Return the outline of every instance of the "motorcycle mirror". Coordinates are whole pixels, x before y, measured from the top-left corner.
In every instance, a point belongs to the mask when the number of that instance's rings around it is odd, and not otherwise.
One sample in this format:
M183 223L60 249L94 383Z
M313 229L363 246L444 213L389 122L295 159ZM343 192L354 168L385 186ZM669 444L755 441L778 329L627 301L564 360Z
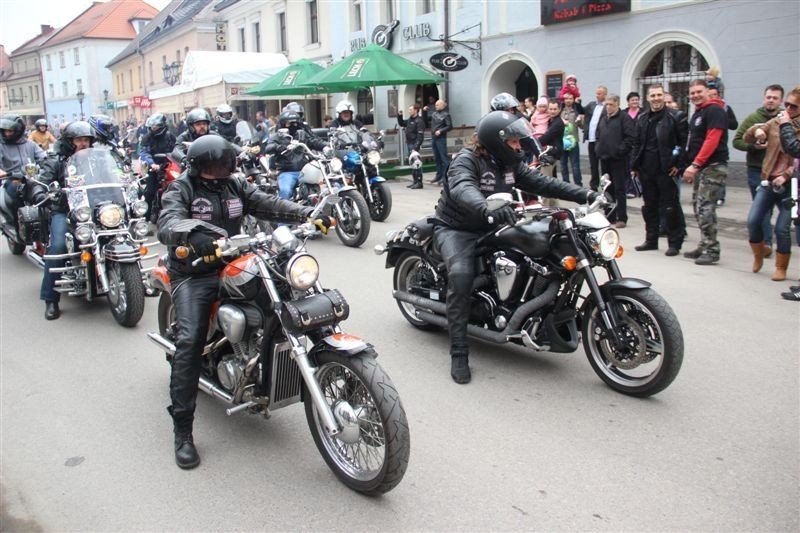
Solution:
M491 195L487 199L487 206L488 210L493 211L501 208L513 202L513 196L509 193L496 193Z

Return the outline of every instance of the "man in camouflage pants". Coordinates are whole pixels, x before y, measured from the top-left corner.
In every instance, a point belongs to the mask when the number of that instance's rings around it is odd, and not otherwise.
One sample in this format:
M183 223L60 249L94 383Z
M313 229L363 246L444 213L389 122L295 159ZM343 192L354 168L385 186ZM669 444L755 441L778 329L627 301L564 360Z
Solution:
M689 134L686 153L690 164L683 174L684 182L693 183L693 196L694 212L702 235L698 248L683 255L694 260L697 265L710 265L718 263L720 256L720 245L717 239L717 221L716 212L717 202L725 185L728 170L727 127L728 121L723 102L717 98L709 98L705 80L693 80L690 84L690 98L695 107L695 112L689 123Z

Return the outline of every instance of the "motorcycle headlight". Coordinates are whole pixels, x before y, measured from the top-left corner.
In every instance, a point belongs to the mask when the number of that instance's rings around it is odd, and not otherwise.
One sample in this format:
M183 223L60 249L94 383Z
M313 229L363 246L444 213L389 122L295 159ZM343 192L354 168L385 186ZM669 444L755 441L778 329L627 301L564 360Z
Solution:
M144 239L147 235L149 229L147 221L140 220L134 223L130 229L131 235L136 239Z
M91 210L90 206L86 205L81 205L74 210L74 214L76 221L80 223L89 221L91 214Z
M379 152L374 150L372 150L367 153L367 161L370 165L375 166L377 166L380 162L381 157Z
M99 221L104 227L113 228L119 226L124 219L124 212L123 208L115 204L109 204L111 205L106 205L100 208L98 215Z
M75 231L75 236L79 242L83 243L92 242L94 234L92 224L81 224L83 225L78 225Z
M305 291L315 284L318 278L319 272L319 265L315 258L310 255L304 253L302 254L297 254L290 259L287 266L287 279L292 287L298 290Z
M607 228L607 229L596 231L589 234L592 249L604 259L609 260L615 258L620 244L620 238L618 232L614 229Z
M343 167L343 165L342 160L336 157L334 157L329 161L330 168L332 172L337 173L341 171Z
M137 200L131 204L131 209L133 214L137 217L141 217L145 215L149 206L145 200Z

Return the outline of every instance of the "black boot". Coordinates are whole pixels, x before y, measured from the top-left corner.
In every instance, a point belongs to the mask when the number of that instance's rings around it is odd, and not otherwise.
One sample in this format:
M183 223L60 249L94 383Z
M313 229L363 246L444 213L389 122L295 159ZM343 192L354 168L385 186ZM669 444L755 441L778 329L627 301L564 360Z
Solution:
M46 301L45 319L49 320L53 320L58 319L60 315L60 311L59 306L57 302L50 301Z
M176 418L173 412L173 407L169 406L167 409L173 420L174 432L174 447L176 464L182 469L191 469L197 467L200 462L200 457L194 444L192 434L193 416Z
M451 355L451 376L454 381L459 384L465 384L470 382L471 378L471 373L468 361L468 352L453 352Z

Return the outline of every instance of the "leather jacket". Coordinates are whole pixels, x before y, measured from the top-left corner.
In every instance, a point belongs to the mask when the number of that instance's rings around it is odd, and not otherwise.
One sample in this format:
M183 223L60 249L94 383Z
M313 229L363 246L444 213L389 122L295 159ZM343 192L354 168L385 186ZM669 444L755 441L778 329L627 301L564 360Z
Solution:
M589 199L590 190L561 180L549 177L521 162L514 168L504 168L492 158L478 157L474 152L474 148L469 147L460 150L450 165L436 209L436 217L439 222L456 229L472 231L488 231L491 227L482 212L486 205L486 198L492 194L500 192L509 192L515 187L529 193L581 203L585 203Z
M198 257L192 252L184 259L177 258L175 251L178 246L188 246L188 236L193 231L203 231L204 224L210 224L226 231L229 236L240 233L242 217L249 214L258 218L274 220L278 222L296 223L305 221L308 209L259 190L243 178L229 177L218 188L202 178L190 177L185 171L167 188L162 197L162 207L158 220L158 240L169 248L167 265L170 272L179 275L203 275L219 269L223 264L219 261L212 263L201 263L195 266L191 264ZM195 221L196 224L178 224L188 220Z
M170 154L174 147L176 140L175 136L170 131L166 131L161 135L153 135L148 132L142 139L140 155L140 160L149 166L154 163L153 155L158 154Z
M663 172L667 173L671 167L685 168L686 164L683 157L688 133L688 123L686 119L686 115L665 107L664 114L655 127L655 133L657 141L660 166ZM641 170L642 160L647 142L647 135L650 118L653 114L651 110L646 110L639 115L636 122L636 137L631 155L631 169L637 171ZM672 154L676 146L680 150L678 155Z
M212 128L218 134L223 137L230 142L234 142L237 136L236 129L236 122L232 120L231 122L227 124L218 120L213 123Z
M186 163L185 159L188 151L188 147L182 143L195 141L198 137L192 133L188 128L176 138L174 148L171 153L171 157L177 162L185 167ZM215 131L210 129L206 135L220 135Z
M282 172L300 171L303 167L310 159L306 152L300 148L283 153L289 144L282 141L281 134L278 132L270 138L264 149L265 154L274 154L271 163L278 170ZM293 136L294 139L305 144L312 150L322 150L326 145L325 141L314 135L309 133L304 129L298 129Z
M414 150L419 152L424 138L425 123L421 116L418 114L405 120L398 114L397 121L400 126L405 128L405 132L406 142L409 150Z

